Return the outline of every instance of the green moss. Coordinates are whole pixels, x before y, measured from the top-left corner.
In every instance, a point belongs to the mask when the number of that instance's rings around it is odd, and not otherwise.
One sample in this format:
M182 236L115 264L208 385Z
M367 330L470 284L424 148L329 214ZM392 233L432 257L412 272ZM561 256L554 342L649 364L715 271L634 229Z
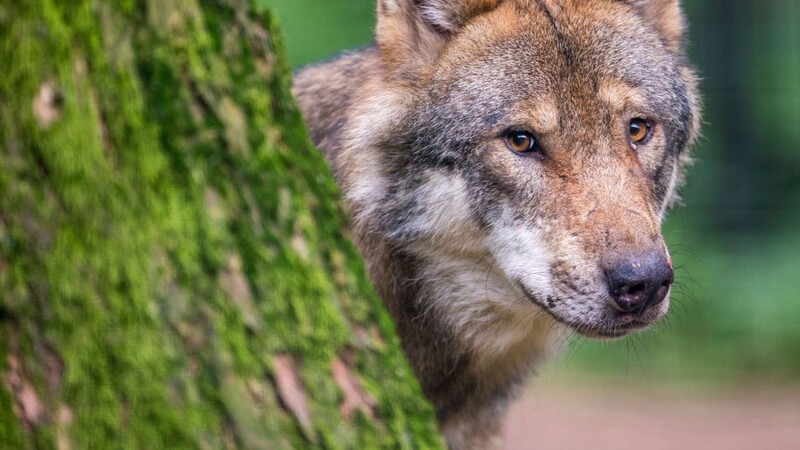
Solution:
M17 449L30 448L26 445L18 425L18 421L12 409L13 400L10 392L5 389L0 389L0 448ZM6 344L5 339L0 339L0 354L6 355L8 351ZM8 369L6 359L0 360L0 372L7 373Z
M0 291L0 328L17 330L15 351L52 420L29 431L20 431L8 391L0 390L0 427L11 448L53 448L59 435L77 448L284 448L312 446L323 448L440 447L431 413L399 351L391 323L369 286L356 250L340 233L344 218L335 187L320 154L309 144L297 109L289 93L289 72L272 16L252 13L242 1L199 2L191 0L116 2L29 0L1 6L0 17L0 60L17 62L0 81ZM331 360L346 349L357 357L354 372L378 403L376 418L343 419L337 410L342 394L330 375ZM314 424L310 436L280 404L270 357L278 352L295 356ZM43 127L30 106L44 82L56 87L61 95L58 120ZM376 329L382 338L366 342L353 337L355 328ZM50 348L64 367L56 371L43 362L42 348ZM60 407L72 412L69 422L56 421Z

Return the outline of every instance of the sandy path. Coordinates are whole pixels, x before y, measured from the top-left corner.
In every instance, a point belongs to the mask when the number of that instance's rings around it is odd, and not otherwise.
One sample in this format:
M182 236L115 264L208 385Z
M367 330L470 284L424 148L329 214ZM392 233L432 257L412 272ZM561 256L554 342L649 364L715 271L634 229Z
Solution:
M626 389L580 385L570 386L541 380L532 387L522 401L514 406L507 420L507 450L538 449L569 450L573 449L700 450L800 450L800 389L739 388L718 392L674 388L669 390L642 386Z

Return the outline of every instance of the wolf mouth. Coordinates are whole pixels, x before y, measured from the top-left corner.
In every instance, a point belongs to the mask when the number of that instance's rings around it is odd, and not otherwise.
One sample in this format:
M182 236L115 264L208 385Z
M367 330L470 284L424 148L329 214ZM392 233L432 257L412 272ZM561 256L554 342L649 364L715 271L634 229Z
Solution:
M639 321L631 323L627 325L617 325L611 324L605 327L590 326L585 324L577 324L561 321L566 325L572 328L581 334L589 338L602 339L616 339L624 337L631 333L644 330L650 325L650 323Z
M545 303L541 301L526 288L522 283L518 283L526 297L533 303L538 306L555 320L560 323L567 326L585 337L599 339L615 339L624 337L631 333L644 330L650 326L655 320L634 316L630 314L616 313L613 321L606 321L603 323L591 323L572 321L561 317L554 313Z

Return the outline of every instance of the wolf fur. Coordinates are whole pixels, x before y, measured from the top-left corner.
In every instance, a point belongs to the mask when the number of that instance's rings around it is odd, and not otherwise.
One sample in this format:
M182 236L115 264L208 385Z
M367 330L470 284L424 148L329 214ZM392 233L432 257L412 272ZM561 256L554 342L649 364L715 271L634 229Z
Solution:
M536 365L553 353L564 333L572 329L591 337L618 337L643 328L667 314L668 300L634 318L609 307L609 290L604 268L627 255L651 251L667 256L659 223L674 198L687 148L698 132L699 110L695 76L683 53L683 20L677 0L378 0L378 21L374 45L300 71L293 86L314 142L323 150L351 210L355 240L366 261L372 281L394 319L405 352L428 398L435 406L440 426L451 448L486 448L499 445L502 413ZM532 154L514 153L504 139L510 130L530 131L540 145ZM628 134L629 121L640 116L653 122L652 136L647 143L632 143Z

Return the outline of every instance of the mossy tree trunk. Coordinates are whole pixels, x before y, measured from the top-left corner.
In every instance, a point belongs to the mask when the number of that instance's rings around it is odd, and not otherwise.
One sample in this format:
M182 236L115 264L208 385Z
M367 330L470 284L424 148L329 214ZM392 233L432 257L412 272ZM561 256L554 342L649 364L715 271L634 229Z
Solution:
M270 15L256 12L243 0L17 0L0 2L0 410L0 448L110 449L323 448L427 448L440 446L430 410L399 350L391 323L367 283L358 254L341 233L342 215L333 183L320 155L310 145L288 90L288 72Z

